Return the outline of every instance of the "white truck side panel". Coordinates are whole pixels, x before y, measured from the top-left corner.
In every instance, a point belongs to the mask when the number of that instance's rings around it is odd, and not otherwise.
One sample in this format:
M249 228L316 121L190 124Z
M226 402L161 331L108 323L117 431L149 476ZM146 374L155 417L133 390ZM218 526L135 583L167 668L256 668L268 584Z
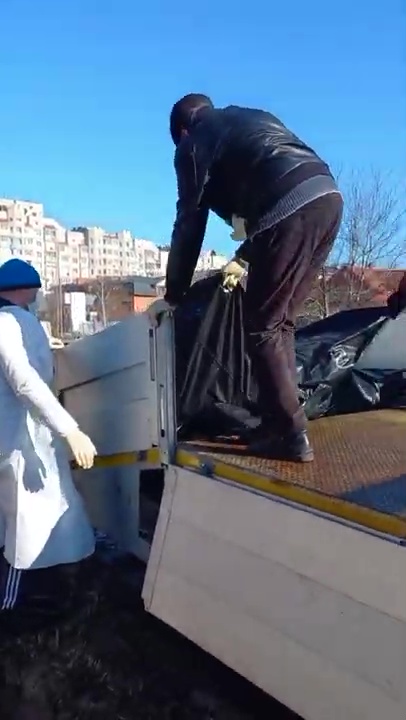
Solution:
M267 497L173 466L169 472L143 590L144 601L148 610L308 720L404 720L406 715L406 549L396 544L336 523Z
M75 482L83 497L89 517L94 528L104 533L122 550L133 554L143 561L147 561L149 553L149 545L140 537L139 516L139 484L141 464L126 467L96 468L89 471L75 471Z
M151 329L147 314L133 315L101 332L76 341L56 353L56 389L63 392L63 401L66 408L75 418L83 431L89 434L101 455L148 449L159 444L159 430L158 395L156 377L156 359L155 332Z
M110 455L149 449L154 446L158 447L161 439L161 425L160 400L163 390L156 377L157 358L156 341L157 332L151 328L147 314L131 316L99 333L74 342L56 353L56 385L59 392L63 391L63 404L78 422L81 429L92 438L100 456ZM135 464L95 468L90 471L75 471L75 481L83 496L92 524L99 530L107 534L123 549L146 561L150 548L140 536L139 517L139 489L140 471L147 465L140 463Z

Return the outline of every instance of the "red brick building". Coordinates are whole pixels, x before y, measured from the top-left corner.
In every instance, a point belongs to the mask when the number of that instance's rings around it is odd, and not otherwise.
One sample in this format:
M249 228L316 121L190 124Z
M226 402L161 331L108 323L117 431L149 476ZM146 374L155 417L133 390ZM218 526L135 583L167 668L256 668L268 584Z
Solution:
M312 319L325 316L344 309L367 306L381 306L386 305L390 295L398 289L400 282L405 274L405 269L382 268L369 266L364 267L344 265L340 267L326 267L319 277L313 289L311 296L306 303L303 314Z
M120 320L135 312L143 312L156 299L158 278L150 278L139 276L134 276L122 278L105 276L98 278L83 278L73 283L65 284L61 287L55 287L48 300L53 331L60 335L70 332L69 304L66 300L69 294L83 292L86 296L86 303L87 319L103 325Z

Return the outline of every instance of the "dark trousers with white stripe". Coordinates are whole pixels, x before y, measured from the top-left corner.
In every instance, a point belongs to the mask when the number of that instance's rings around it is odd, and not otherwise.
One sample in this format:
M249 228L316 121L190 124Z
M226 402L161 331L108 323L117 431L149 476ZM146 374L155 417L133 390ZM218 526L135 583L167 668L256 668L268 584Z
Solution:
M34 611L47 612L59 611L67 602L72 590L72 573L66 572L73 566L58 566L35 570L22 570L11 567L1 552L0 559L0 612L23 608Z
M14 568L4 561L0 576L0 610L11 610L18 606L21 599L24 594L24 579L25 571Z

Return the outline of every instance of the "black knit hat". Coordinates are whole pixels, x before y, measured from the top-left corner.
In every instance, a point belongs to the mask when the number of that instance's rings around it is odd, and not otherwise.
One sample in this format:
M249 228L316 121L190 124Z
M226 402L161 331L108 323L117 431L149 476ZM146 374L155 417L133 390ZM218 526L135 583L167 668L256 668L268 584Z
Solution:
M170 131L173 141L177 146L180 140L182 129L187 128L195 112L203 107L213 108L214 106L210 98L203 94L199 94L191 93L178 100L173 107L170 116Z

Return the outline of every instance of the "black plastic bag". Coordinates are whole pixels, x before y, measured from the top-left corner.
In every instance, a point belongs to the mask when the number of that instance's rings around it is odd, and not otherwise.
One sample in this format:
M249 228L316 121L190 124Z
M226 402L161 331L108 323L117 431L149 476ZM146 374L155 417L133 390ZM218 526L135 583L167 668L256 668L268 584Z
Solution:
M243 290L239 287L232 293L225 292L221 284L221 275L216 274L192 285L183 304L175 312L176 377L177 383L178 425L189 432L218 435L224 432L236 431L250 424L250 415L255 406L251 399L253 384L250 359L246 351L243 327Z
M250 363L244 331L244 290L240 285L231 293L226 293L221 286L222 275L218 273L194 284L175 314L175 333L177 372L178 424L183 437L200 434L205 437L236 434L259 423L259 415L256 404L257 390ZM302 328L296 332L296 346L299 393L308 418L313 419L324 416L363 411L378 407L404 406L406 393L405 373L386 370L371 369L360 371L356 366L358 359L389 320L388 309L384 308L362 308L341 312Z

